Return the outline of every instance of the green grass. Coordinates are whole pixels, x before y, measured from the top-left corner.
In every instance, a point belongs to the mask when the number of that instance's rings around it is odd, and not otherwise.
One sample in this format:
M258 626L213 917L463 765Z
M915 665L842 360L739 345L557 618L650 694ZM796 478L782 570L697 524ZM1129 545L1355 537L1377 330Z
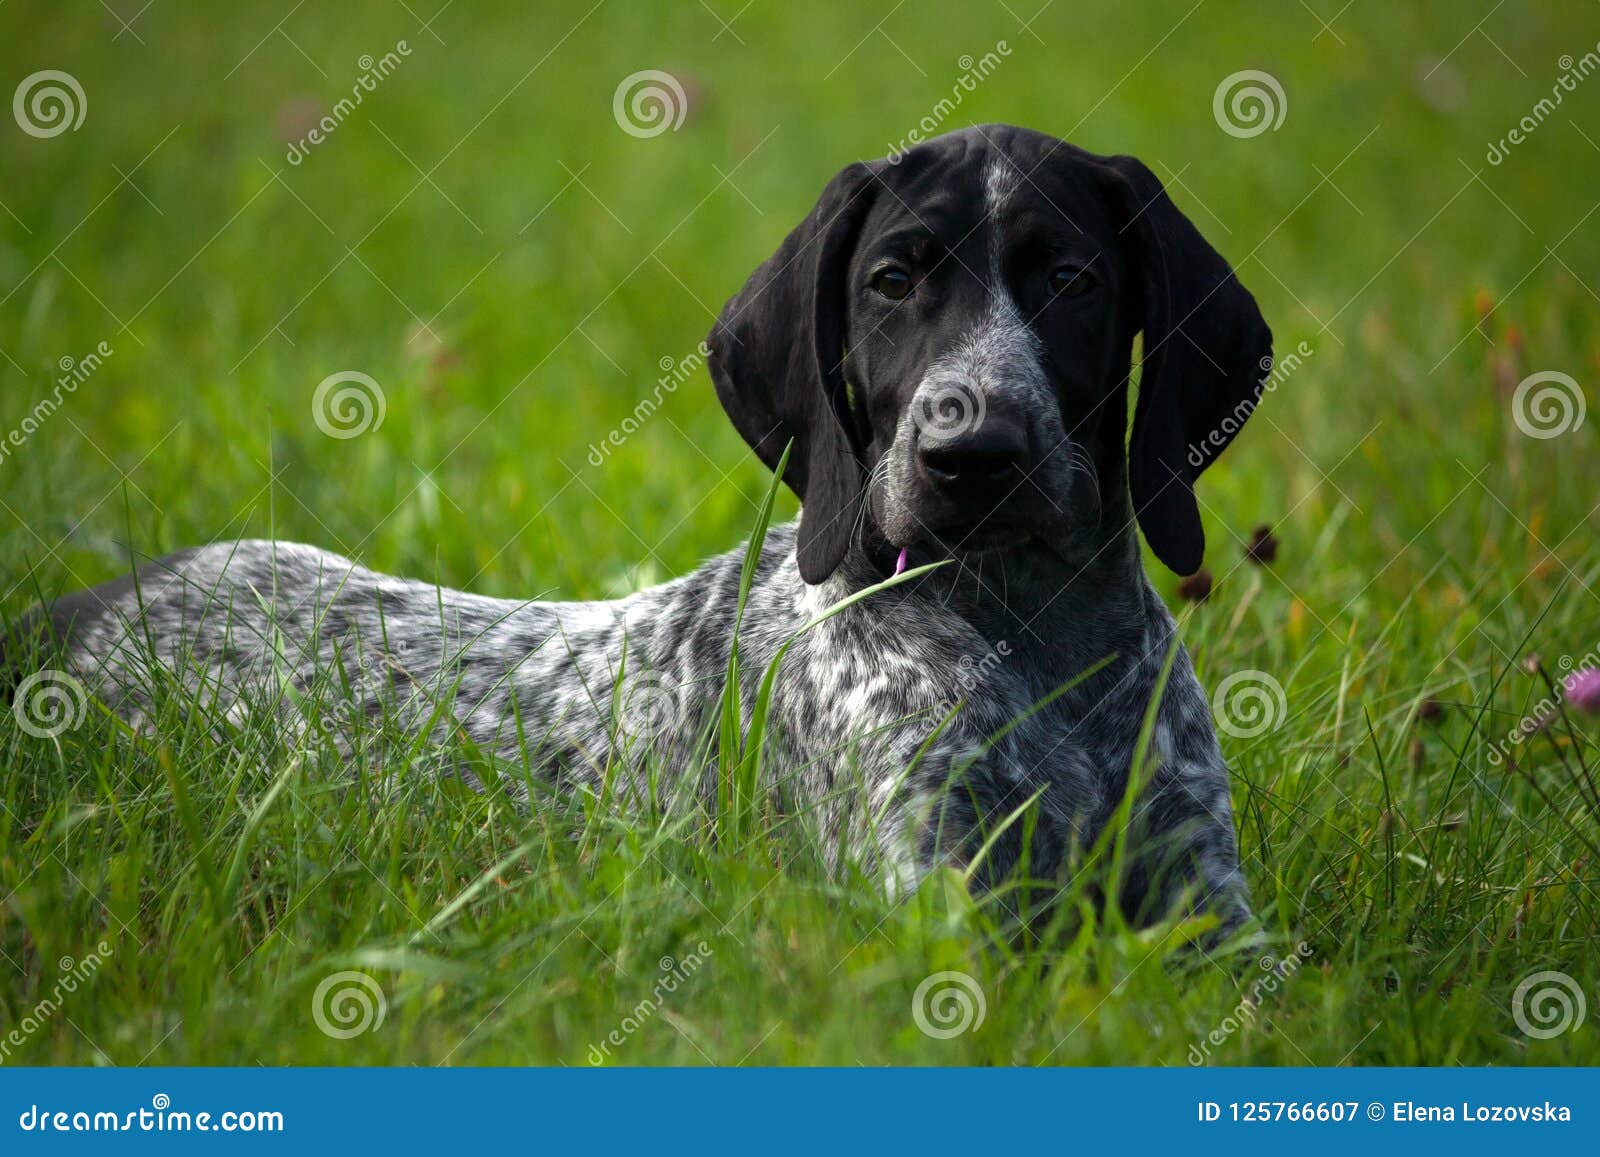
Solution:
M1212 1063L1567 1063L1600 1061L1599 1018L1546 1040L1520 1033L1510 1011L1520 979L1558 969L1600 1003L1600 827L1563 765L1600 764L1600 725L1585 717L1519 745L1510 771L1487 751L1546 691L1518 662L1536 649L1552 671L1598 646L1597 418L1548 441L1523 436L1513 421L1509 388L1534 370L1570 373L1600 408L1600 79L1587 78L1498 166L1484 156L1600 37L1600 9L1582 3L1490 6L1310 4L1240 5L1049 4L1027 32L1000 3L908 5L888 15L757 2L724 31L702 6L451 4L429 32L398 2L318 6L195 16L158 2L124 32L100 4L0 6L4 91L40 68L70 71L88 95L81 129L37 140L0 118L0 434L17 429L73 359L107 342L113 354L0 463L0 611L119 574L130 554L267 533L354 554L376 567L506 596L606 597L682 572L749 535L768 484L697 373L597 468L588 453L707 331L713 313L847 160L885 153L1001 38L1011 54L946 123L1010 120L1148 160L1261 301L1284 352L1311 349L1201 486L1216 592L1187 618L1187 640L1208 687L1244 669L1271 673L1288 705L1281 723L1248 740L1226 735L1243 854L1266 946L1222 959L1171 952L1176 935L1093 926L1026 937L944 875L896 901L858 872L829 873L800 833L751 818L737 841L684 811L644 820L583 799L532 811L397 774L357 791L337 785L316 750L254 722L225 747L171 702L142 741L98 711L52 740L0 719L0 1038L3 1063L584 1063L674 966L685 979L608 1054L609 1063L1185 1063L1264 974L1256 957L1307 953L1248 1023L1209 1048ZM621 133L610 110L617 81L646 67L672 70L691 94L683 127L649 140ZM322 435L310 409L316 384L345 369L371 374L386 394L383 426L348 441ZM1221 133L1210 100L1223 76L1266 69L1288 96L1282 126L1248 140ZM318 983L341 969L369 973L387 1001L383 1025L347 1040L324 1035L311 1016ZM945 969L969 974L985 995L982 1027L945 1040L919 1032L910 1011L919 983ZM412 54L298 167L284 159L292 140L402 38ZM103 940L107 958L33 1028L34 1008ZM1271 568L1245 563L1242 542L1265 521L1283 542Z

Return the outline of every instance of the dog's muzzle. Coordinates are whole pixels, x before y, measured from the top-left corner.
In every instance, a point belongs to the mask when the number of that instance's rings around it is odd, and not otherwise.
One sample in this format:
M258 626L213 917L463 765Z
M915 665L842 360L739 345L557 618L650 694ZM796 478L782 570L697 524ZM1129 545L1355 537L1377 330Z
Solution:
M950 433L923 431L917 446L917 465L922 481L945 497L955 501L1003 497L1022 477L1027 468L1028 448L1026 433L1017 422L992 418L978 427Z
M1011 401L981 391L961 380L948 380L921 391L910 409L915 435L912 457L915 482L925 497L921 508L937 525L929 529L979 530L1023 481L1032 465L1028 428Z

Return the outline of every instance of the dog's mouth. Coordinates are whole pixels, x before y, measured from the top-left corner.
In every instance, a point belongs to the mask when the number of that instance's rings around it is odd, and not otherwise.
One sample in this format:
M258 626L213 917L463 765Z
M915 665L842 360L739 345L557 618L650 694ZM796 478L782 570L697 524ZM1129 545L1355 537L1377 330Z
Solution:
M984 462L975 473L965 462L955 480L941 474L939 459L918 461L914 451L894 449L869 474L865 512L894 550L910 549L913 554L932 553L940 557L977 556L1018 548L1033 542L1064 541L1085 519L1074 513L1086 497L1071 476L1062 477L1060 470L1047 470L1033 452L1020 455L1002 469L989 470Z
M974 522L956 522L933 531L933 539L950 554L979 555L991 553L1020 545L1033 537L1033 532L1011 519L995 514Z
M1015 548L1040 539L1048 540L1066 533L1070 520L1054 509L1034 510L1034 504L1008 501L997 506L978 510L930 510L909 502L901 506L896 516L879 520L885 536L896 549L931 550L945 557L984 555Z

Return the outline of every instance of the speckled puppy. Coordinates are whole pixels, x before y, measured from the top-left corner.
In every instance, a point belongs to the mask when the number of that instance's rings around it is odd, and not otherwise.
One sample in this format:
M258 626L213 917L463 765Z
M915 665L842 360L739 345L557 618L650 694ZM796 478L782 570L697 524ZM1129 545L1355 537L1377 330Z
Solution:
M1097 156L1026 129L987 125L947 135L889 160L849 165L832 180L809 215L724 309L708 341L715 390L738 430L771 468L793 443L785 481L804 501L799 522L772 530L761 555L739 636L748 705L767 661L814 614L909 562L955 561L858 602L802 636L788 654L776 698L768 768L823 825L902 887L939 862L969 863L987 841L976 878L989 885L1021 866L1034 878L1061 879L1110 820L1126 792L1147 709L1167 673L1131 815L1132 855L1118 899L1139 920L1196 905L1235 925L1248 914L1223 764L1204 694L1140 565L1136 523L1162 563L1183 574L1198 569L1205 546L1192 484L1253 409L1270 366L1270 335L1251 296L1139 161ZM237 713L270 702L289 724L301 723L305 693L333 674L363 714L388 714L414 730L448 719L480 746L563 787L593 786L604 766L638 767L628 733L647 730L661 768L706 777L704 751L730 654L742 551L719 557L682 579L615 602L531 603L493 599L384 576L309 546L246 540L189 550L144 566L136 576L57 600L48 615L79 677L131 719L141 717L156 663L211 709ZM1145 353L1131 439L1125 443L1132 341L1142 330Z

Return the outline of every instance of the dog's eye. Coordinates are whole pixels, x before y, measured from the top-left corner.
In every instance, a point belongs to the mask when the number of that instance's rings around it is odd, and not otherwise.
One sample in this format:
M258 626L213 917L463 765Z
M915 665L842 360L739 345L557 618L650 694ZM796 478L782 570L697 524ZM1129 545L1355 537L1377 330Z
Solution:
M875 292L890 300L896 301L904 299L910 292L912 285L911 277L903 271L895 268L885 268L872 277L871 285Z
M1093 285L1092 276L1086 268L1071 266L1061 266L1050 273L1048 280L1048 287L1052 296L1077 297L1088 291Z

